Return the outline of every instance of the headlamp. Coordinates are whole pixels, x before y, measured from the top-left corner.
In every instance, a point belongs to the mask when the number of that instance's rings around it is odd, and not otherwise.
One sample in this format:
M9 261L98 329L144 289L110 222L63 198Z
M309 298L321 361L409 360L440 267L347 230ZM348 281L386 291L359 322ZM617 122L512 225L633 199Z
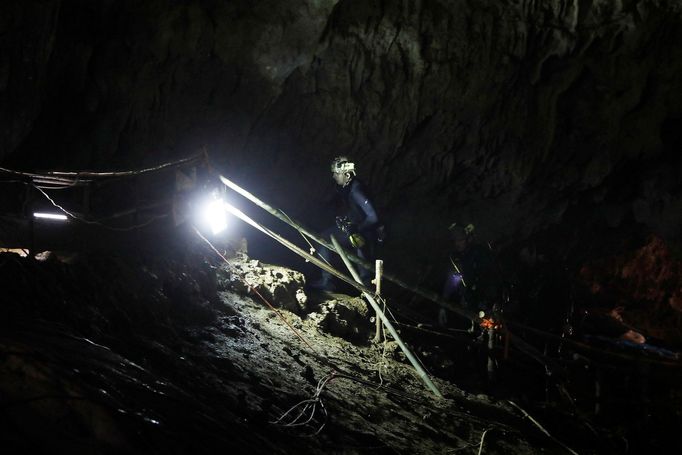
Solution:
M332 162L331 167L331 173L338 173L355 172L355 166L352 162L342 159L337 158Z

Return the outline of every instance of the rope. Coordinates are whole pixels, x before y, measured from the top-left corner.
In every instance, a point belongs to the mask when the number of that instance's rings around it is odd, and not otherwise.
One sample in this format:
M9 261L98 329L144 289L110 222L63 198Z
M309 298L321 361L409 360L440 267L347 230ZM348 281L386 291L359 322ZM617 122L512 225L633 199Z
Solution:
M296 227L296 225L290 217L282 210L278 209L280 213L281 213L289 220L290 224L301 236L309 246L309 251L311 255L318 253L318 255L327 265L332 266L323 255L319 253L305 235L300 228Z
M404 325L397 321L390 308L387 307L387 303L385 299L380 295L375 296L380 304L383 304L383 309L384 313L388 312L388 313L397 325ZM419 362L424 370L430 375L432 375L419 356L415 353L412 353ZM385 330L381 330L384 334L384 355L385 353L385 349L386 337Z
M336 377L336 373L332 372L318 381L315 391L312 397L298 403L285 412L280 418L269 423L274 424L280 424L286 427L293 427L304 426L310 423L314 419L318 404L324 416L324 420L317 430L313 434L313 436L319 434L327 423L328 413L322 400L321 395L325 387L330 381ZM303 409L299 412L297 416L287 422L283 422L293 411L303 405ZM302 420L307 414L308 419Z
M91 225L96 225L114 231L129 231L141 228L147 226L160 219L170 216L167 214L158 215L143 223L126 227L117 227L109 226L98 221L92 220L88 220L74 214L55 202L43 189L35 185L30 185L36 189L55 207L70 217L79 221L80 222Z
M284 317L280 311L275 308L272 304L259 293L255 287L250 286L250 290L256 294L265 304L277 314L301 341L307 345L313 352L314 349L300 334Z
M8 172L31 177L35 176L38 177L57 178L65 176L75 176L79 179L81 176L92 177L116 177L131 176L163 170L167 168L174 167L200 160L205 159L205 155L203 152L189 157L166 163L152 167L137 170L119 171L100 172L82 171L69 172L51 171L44 174L35 174L9 170L10 169L0 168L0 171Z
M489 431L493 429L494 428L488 428L482 433L480 442L479 449L477 455L481 455L483 447L484 439L486 435Z
M279 311L266 299L260 294L254 286L244 280L244 282L247 286L249 290L257 295L269 308L275 312L292 331L311 351L315 352L315 350L285 318L283 314ZM192 226L199 237L206 242L209 246L228 266L232 272L238 276L237 272L232 269L232 265L224 255L204 236L201 233L195 226Z
M374 266L366 261L344 250L340 251L328 241L309 231L302 225L283 216L281 212L257 198L252 194L237 185L222 175L219 177L222 183L272 215L276 217L289 225L293 225L308 237L332 251L341 254L341 251L353 262L360 265L369 271L374 270ZM477 314L442 299L435 293L416 287L411 286L391 274L384 272L383 277L403 288L433 302L470 320L477 321L480 319ZM362 292L367 292L367 288L361 289L351 280L342 279L338 276L336 276ZM248 221L247 222L268 235L272 237L272 234L257 226ZM235 209L231 212L242 218ZM314 256L310 256L317 260Z
M418 403L428 407L433 410L433 408L427 405L420 399L416 398L418 395L413 394L409 394L395 388L379 384L375 382L365 380L349 374L345 373L336 372L336 377L343 378L365 385L369 386L376 390L380 389L392 394Z
M82 177L115 177L134 176L147 173L160 171L168 168L175 167L201 160L207 160L206 152L189 157L149 168L125 171L101 172L80 171L72 172L49 171L45 173L24 172L0 167L0 171L9 174L29 178L31 182L16 180L4 180L0 183L20 183L31 186L37 190L55 207L70 217L86 224L95 225L114 231L130 231L144 227L160 219L168 217L168 214L158 215L143 223L126 227L115 227L104 224L97 220L88 220L74 214L55 202L44 190L62 190L92 183L92 180L83 179Z
M578 455L578 453L573 450L557 439L553 436L535 419L531 416L522 408L511 400L507 400L507 402L517 409L527 418L541 430L544 434L557 443L569 452L574 455Z
M394 395L417 403L427 408L433 412L437 411L431 406L426 404L415 395L406 393L397 389L370 381L364 380L352 375L342 372L336 369L318 381L318 384L312 397L301 401L293 406L283 414L276 420L269 423L274 424L280 424L287 427L294 427L303 426L313 421L318 404L324 415L324 422L313 435L317 435L323 428L326 424L328 413L321 398L321 395L325 387L334 379L339 378L343 378L369 387L373 390L381 390ZM282 422L296 409L303 406L303 409L294 417L285 423ZM301 420L306 416L306 420Z
M470 443L460 447L449 450L445 453L451 454L471 447L478 446L479 450L477 455L481 455L482 451L483 443L485 437L487 433L496 428L492 427L488 428L482 432L481 437L479 443Z
M682 367L682 363L678 362L667 361L652 359L642 356L634 356L597 348L585 343L553 334L512 320L502 320L503 324L510 326L514 326L518 328L528 330L546 338L566 343L585 350L609 356L630 360L678 368Z
M299 427L308 425L315 419L316 413L319 407L323 415L323 420L321 424L311 436L318 435L326 425L328 418L328 412L322 400L321 395L327 385L335 378L343 378L366 385L374 386L376 384L362 380L347 374L333 371L318 381L315 391L312 397L301 401L293 406L285 412L276 420L269 422L272 424L281 425L285 427ZM421 402L393 389L384 386L380 384L375 389L380 388L387 391L421 403ZM288 418L295 410L301 408L295 417Z
M456 336L451 333L442 332L437 330L427 328L423 326L418 325L416 326L398 322L396 323L402 326L424 332L429 333L440 336L461 340L463 336ZM457 333L471 335L472 333L471 329L464 329L446 328L447 331Z

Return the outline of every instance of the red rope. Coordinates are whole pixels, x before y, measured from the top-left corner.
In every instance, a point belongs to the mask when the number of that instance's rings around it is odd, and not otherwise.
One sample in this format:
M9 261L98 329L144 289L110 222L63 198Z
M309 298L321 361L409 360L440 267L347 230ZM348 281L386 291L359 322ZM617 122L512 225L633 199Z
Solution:
M244 282L250 291L254 293L271 309L275 312L292 331L296 336L314 352L316 351L284 317L271 303L260 294L256 288L252 286L244 280ZM227 258L215 248L207 238L203 236L197 228L193 226L194 230L201 239L205 241L214 252L231 268L231 265Z

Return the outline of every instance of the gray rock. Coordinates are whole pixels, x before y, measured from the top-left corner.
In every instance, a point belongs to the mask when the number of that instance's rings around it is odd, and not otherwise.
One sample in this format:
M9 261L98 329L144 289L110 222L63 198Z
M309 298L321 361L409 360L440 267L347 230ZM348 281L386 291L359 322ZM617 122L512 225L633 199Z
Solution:
M237 257L230 259L230 264L221 268L220 279L223 284L228 283L231 288L244 293L255 291L274 306L279 306L297 314L302 314L306 312L308 299L303 290L305 279L302 273L280 266L266 264L256 260L250 260L244 255L238 255Z
M320 329L335 336L341 337L354 342L366 342L369 338L372 332L373 326L370 322L368 306L362 298L343 296L338 294L335 299L324 302L320 305L320 315L315 317Z

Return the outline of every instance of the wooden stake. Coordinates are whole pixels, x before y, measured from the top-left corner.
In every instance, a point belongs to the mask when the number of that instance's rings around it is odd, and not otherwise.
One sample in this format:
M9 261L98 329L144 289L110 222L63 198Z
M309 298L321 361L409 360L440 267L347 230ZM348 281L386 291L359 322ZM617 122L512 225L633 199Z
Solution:
M392 325L381 310L373 297L370 293L363 291L364 296L381 319L386 328L393 337L400 348L417 372L420 377L431 391L439 398L443 397L414 356L405 345ZM357 283L362 283L361 278L350 262L346 254L332 234L331 239L334 246L337 250L347 268Z
M375 293L378 297L381 293L381 279L383 271L383 260L377 259L375 263L375 277L374 281L375 287ZM372 342L378 343L382 337L382 324L381 319L378 313L376 313L376 319L375 317L376 326L375 335Z

